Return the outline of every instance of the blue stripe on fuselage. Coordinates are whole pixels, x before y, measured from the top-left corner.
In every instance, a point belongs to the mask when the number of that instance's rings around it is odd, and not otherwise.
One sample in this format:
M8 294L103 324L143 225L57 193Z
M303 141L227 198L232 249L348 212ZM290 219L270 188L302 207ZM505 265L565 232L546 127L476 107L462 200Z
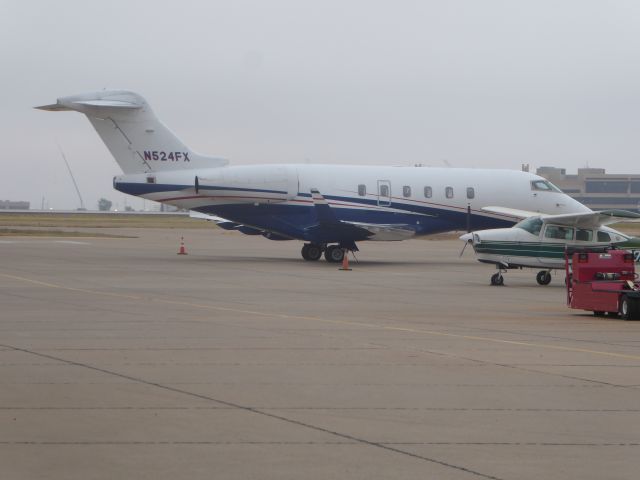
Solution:
M339 237L333 240L310 238L306 229L318 223L314 205L310 203L306 205L281 204L229 204L204 206L193 209L203 213L213 214L238 223L299 239L324 243L345 240ZM384 209L351 208L345 207L332 209L339 220L375 224L405 225L415 230L416 236L465 229L467 224L467 213L463 210L452 210L433 205L421 205L393 202L389 208L400 210L395 212ZM114 188L124 193L135 195L166 192L178 192L194 188L190 185L132 183L114 183ZM471 219L471 229L480 229L499 228L512 226L514 222L480 215L472 212ZM355 197L348 197L332 195L324 195L327 200L346 202L367 206L377 207L377 200ZM222 187L206 187L210 190L246 191L252 193L284 193L274 190ZM310 194L299 192L298 197L310 198Z
M152 183L140 183L114 182L114 188L121 192L136 196L153 193L157 193L173 191L183 191L189 189L195 189L195 185L156 184ZM205 186L199 185L198 190L225 191L249 192L256 193L265 193L286 194L286 191L262 189L244 188L213 186Z

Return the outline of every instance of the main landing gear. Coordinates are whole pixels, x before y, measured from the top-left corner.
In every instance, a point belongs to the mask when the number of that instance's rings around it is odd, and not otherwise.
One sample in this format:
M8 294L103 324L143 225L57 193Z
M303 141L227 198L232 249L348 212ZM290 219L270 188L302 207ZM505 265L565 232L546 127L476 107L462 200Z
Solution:
M321 246L314 244L304 244L301 251L302 256L305 260L310 261L315 261L319 260L322 255L323 250Z
M323 253L327 262L334 263L339 263L343 261L346 249L338 245L319 245L311 243L307 243L303 245L301 252L303 259L310 261L315 261L319 260Z

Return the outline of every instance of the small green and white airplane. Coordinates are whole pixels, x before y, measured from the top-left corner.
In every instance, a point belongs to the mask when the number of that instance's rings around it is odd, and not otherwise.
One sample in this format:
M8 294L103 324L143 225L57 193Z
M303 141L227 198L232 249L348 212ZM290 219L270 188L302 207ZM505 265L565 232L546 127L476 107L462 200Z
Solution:
M495 214L522 219L519 223L510 228L504 228L473 231L460 237L465 243L461 255L468 244L472 245L478 261L495 265L498 270L491 278L491 285L504 285L504 274L508 269L523 268L531 268L540 269L536 277L538 284L547 285L551 280L551 269L565 269L565 251L568 246L575 247L614 246L619 248L640 249L640 238L628 236L607 226L618 222L640 222L640 214L623 210L610 210L551 215L499 207L485 207L482 209Z

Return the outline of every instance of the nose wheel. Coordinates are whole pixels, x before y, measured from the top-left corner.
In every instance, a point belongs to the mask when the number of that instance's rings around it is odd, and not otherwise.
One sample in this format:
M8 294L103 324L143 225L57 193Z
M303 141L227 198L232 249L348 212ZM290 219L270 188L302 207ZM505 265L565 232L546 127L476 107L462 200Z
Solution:
M548 285L551 281L551 273L548 271L540 271L536 276L536 280L539 285Z
M491 276L491 285L494 286L502 286L504 283L504 276L503 278L502 272L499 271Z

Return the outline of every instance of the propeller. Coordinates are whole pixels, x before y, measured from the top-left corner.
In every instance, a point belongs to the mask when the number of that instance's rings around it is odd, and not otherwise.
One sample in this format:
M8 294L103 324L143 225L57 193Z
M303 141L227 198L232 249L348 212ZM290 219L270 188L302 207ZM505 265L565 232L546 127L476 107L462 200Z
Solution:
M473 246L473 233L468 233L458 237L465 242L460 252L459 257L462 257L467 246L467 245L472 244Z

